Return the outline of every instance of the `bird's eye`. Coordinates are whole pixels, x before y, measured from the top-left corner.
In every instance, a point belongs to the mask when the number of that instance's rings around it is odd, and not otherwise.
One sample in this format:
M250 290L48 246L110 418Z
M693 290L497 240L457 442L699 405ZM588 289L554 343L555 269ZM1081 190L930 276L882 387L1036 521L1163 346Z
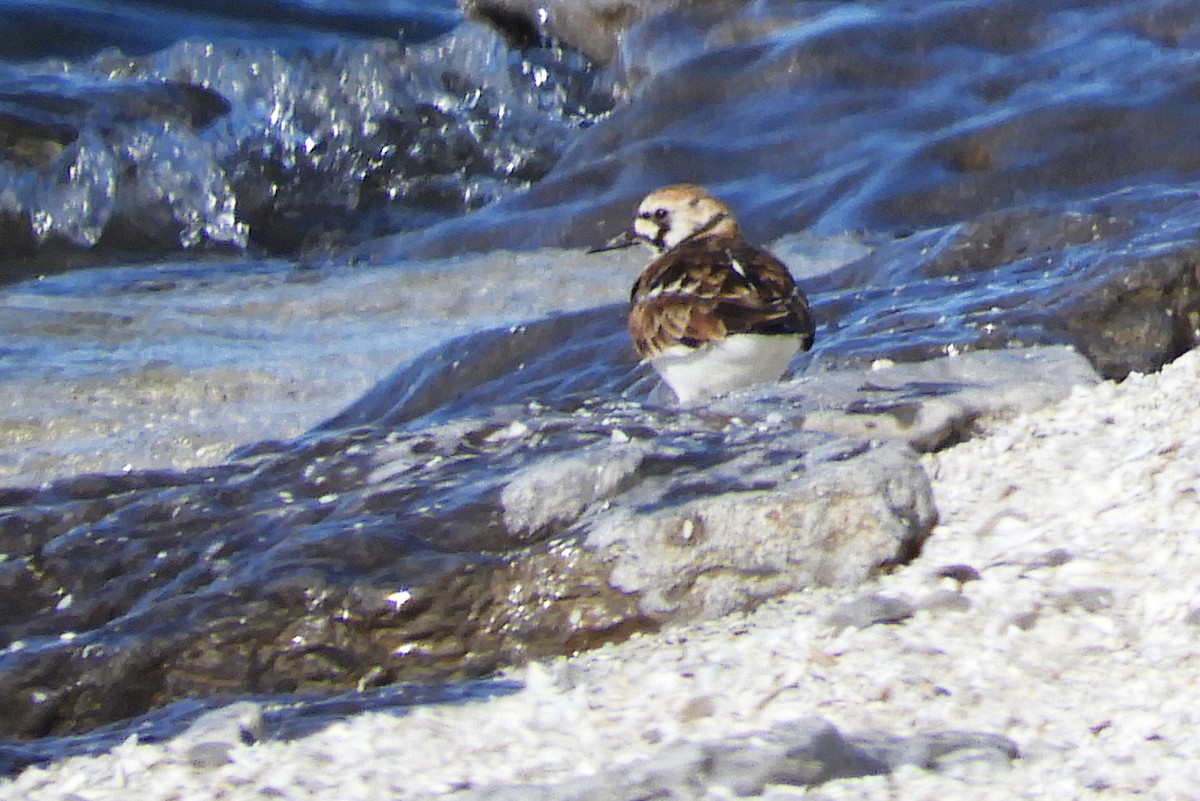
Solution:
M653 216L655 220L660 221L666 219L668 215L668 211L664 208L659 208L654 211Z

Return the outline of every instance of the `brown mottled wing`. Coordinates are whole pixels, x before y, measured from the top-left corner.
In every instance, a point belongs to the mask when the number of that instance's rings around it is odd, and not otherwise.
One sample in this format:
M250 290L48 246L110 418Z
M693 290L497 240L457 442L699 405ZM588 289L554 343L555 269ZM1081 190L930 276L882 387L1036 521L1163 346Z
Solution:
M800 335L804 351L811 347L814 330L806 299L785 267L777 258L742 241L711 237L684 243L655 260L637 280L632 292L629 329L640 356L646 359L676 344L697 347L730 334L742 333Z

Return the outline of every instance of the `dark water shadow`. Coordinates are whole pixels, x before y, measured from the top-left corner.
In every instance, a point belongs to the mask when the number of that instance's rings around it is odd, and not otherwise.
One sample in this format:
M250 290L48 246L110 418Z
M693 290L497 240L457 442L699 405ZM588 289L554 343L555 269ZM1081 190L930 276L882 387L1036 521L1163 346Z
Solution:
M75 756L97 755L108 751L136 735L140 743L163 742L184 732L202 716L241 703L254 703L262 709L262 727L254 736L247 735L243 742L268 741L290 741L311 735L334 723L363 712L378 712L402 715L415 707L436 704L458 704L484 700L517 692L522 688L521 682L509 679L479 679L455 682L403 683L378 688L326 695L304 694L281 695L263 694L184 699L134 718L99 727L83 734L50 737L32 741L0 740L0 778L15 775L25 768Z

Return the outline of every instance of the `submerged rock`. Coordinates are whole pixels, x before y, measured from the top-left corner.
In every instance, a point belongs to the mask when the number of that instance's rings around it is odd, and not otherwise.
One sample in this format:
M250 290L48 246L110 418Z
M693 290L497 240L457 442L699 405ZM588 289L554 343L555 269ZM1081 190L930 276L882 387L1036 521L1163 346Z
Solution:
M534 405L485 418L468 417L407 431L359 428L329 432L217 468L180 474L76 479L27 493L0 514L0 549L10 555L0 593L5 608L23 611L4 621L0 659L0 729L9 737L79 731L190 695L329 690L413 679L473 676L537 655L571 652L679 619L718 615L806 585L852 584L915 553L935 520L928 482L912 453L896 445L871 446L798 431L788 422L749 425L722 416L658 411L622 401L557 411Z
M1023 207L990 214L886 244L857 262L806 283L822 301L818 317L831 322L817 342L835 357L826 363L843 364L879 357L908 361L929 358L933 353L1019 347L1037 344L1070 344L1083 354L1102 377L1120 379L1132 372L1154 372L1200 342L1200 190L1151 186L1105 195L1063 208Z

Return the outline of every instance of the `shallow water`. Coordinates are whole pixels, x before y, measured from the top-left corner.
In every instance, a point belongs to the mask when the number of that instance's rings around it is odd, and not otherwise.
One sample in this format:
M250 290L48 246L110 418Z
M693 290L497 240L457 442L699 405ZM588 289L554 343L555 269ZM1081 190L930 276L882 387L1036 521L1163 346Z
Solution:
M221 39L238 38L253 39L295 49L350 38L375 38L394 33L409 41L422 41L449 31L460 19L454 3L443 0L416 3L409 0L322 0L318 2L279 0L251 0L240 2L205 2L198 0L167 0L159 3L140 0L0 0L0 60L19 62L48 58L81 59L112 47L132 56L158 51L184 38Z
M309 269L281 261L240 261L217 264L178 263L81 271L0 289L0 377L0 483L31 485L79 473L213 464L236 447L265 437L290 438L335 414L402 363L447 338L483 328L514 324L549 313L622 300L638 267L635 258L620 266L579 259L567 265L558 250L519 255L503 253L394 267ZM553 293L545 292L543 276L555 269L564 283Z
M448 683L407 684L332 695L279 694L236 698L217 698L180 701L165 708L112 725L99 727L85 734L21 742L0 741L0 776L12 773L27 765L48 762L67 755L104 752L135 736L142 743L160 742L180 734L205 714L237 702L255 704L261 711L261 729L250 734L257 740L289 740L305 736L349 715L365 712L382 712L401 714L418 705L463 703L509 693L519 689L519 683L509 680L486 679Z

